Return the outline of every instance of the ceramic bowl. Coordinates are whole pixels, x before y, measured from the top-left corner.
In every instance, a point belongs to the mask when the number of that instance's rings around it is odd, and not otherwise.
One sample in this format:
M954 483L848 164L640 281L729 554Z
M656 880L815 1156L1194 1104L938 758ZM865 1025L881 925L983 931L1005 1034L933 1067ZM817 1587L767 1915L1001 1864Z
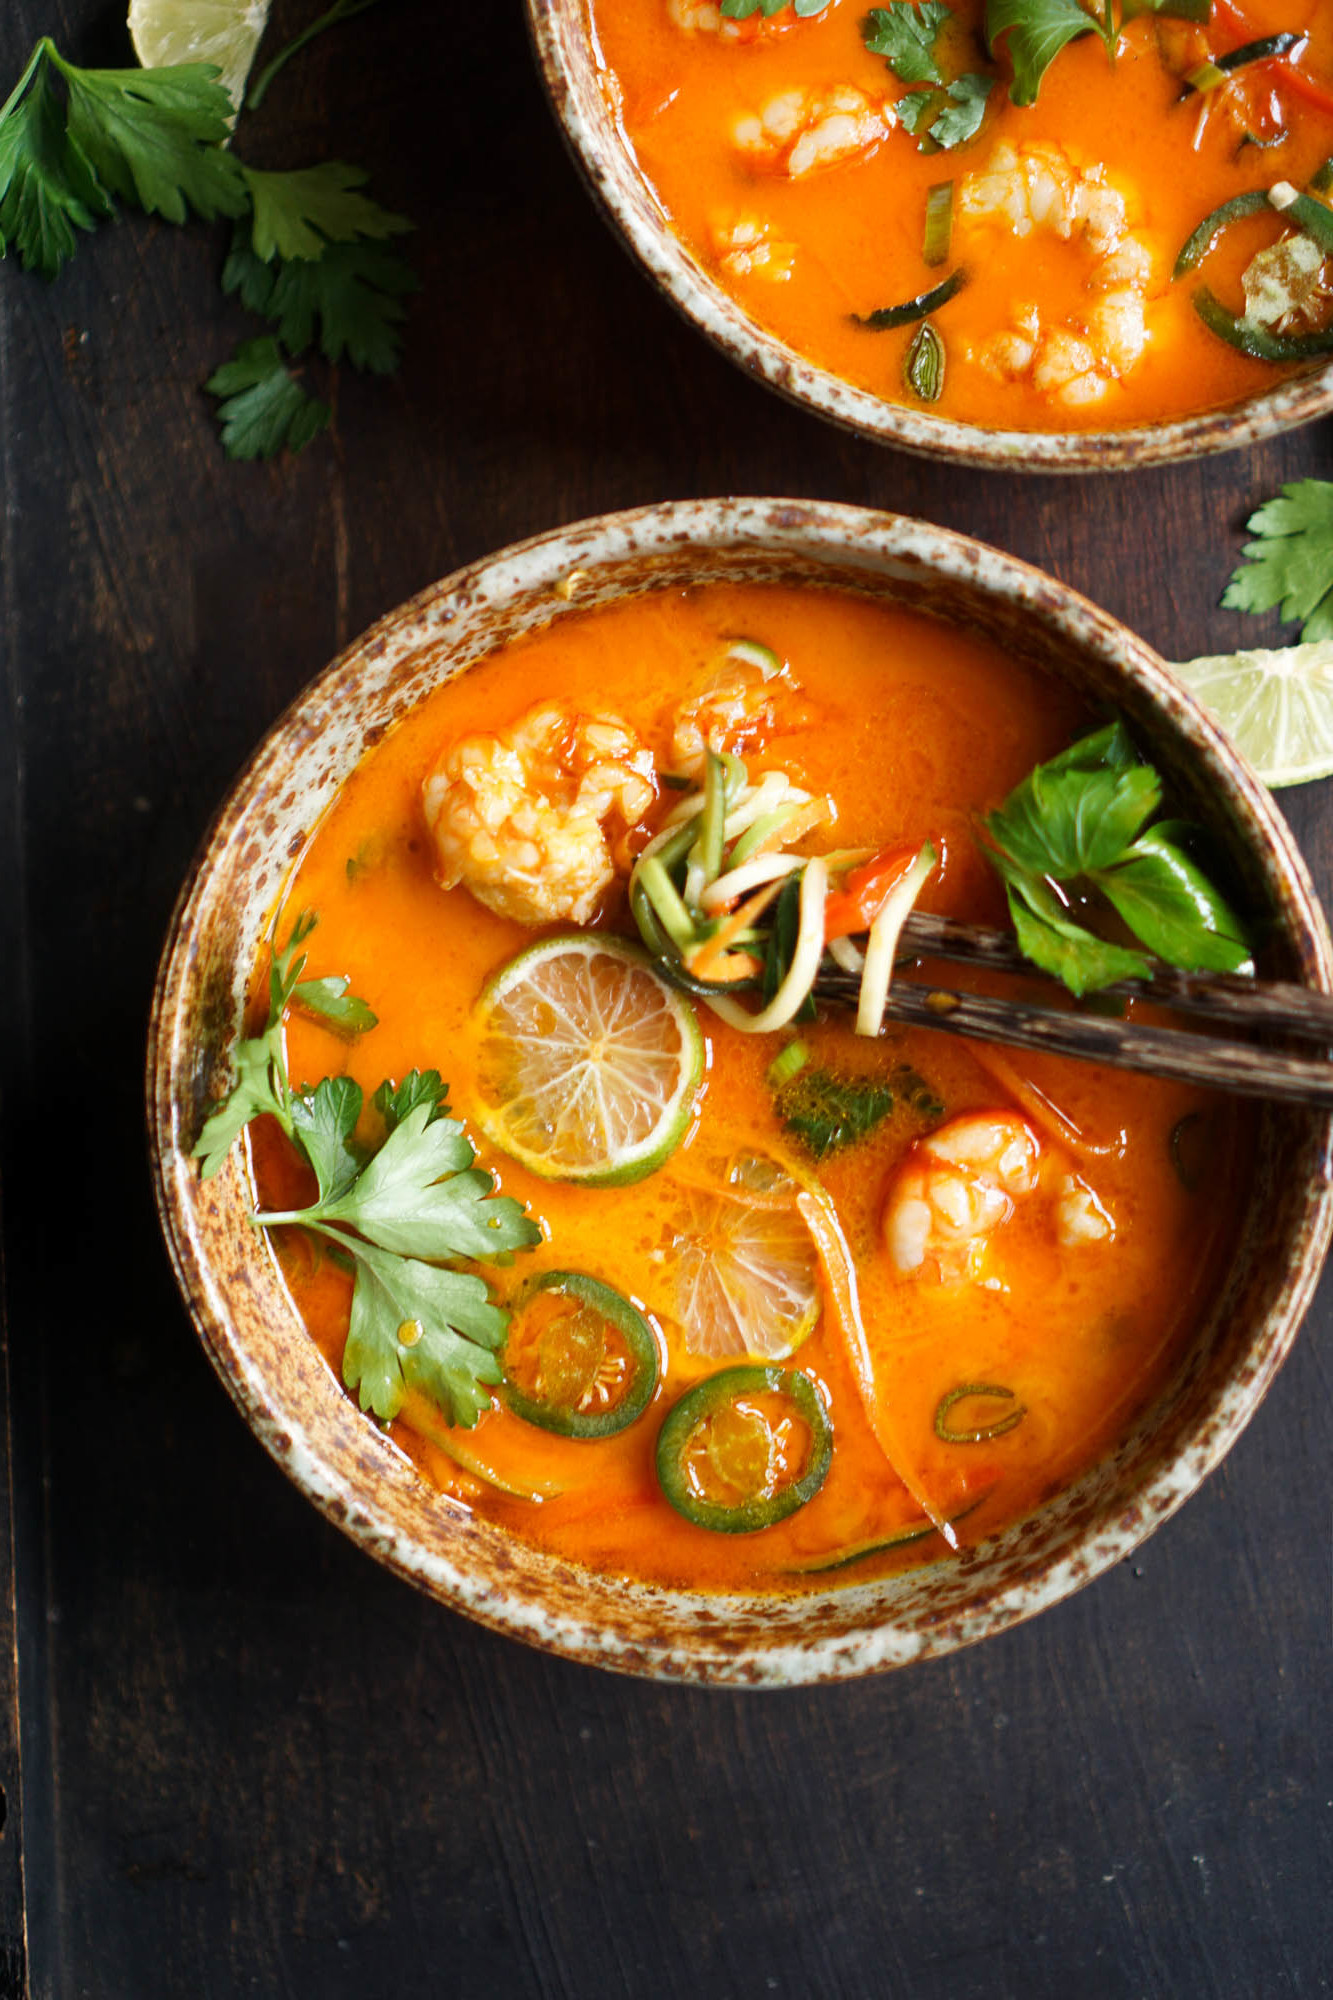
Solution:
M485 1624L584 1662L666 1679L772 1686L833 1680L902 1665L974 1642L1054 1603L1124 1557L1202 1482L1253 1414L1295 1336L1333 1226L1329 1116L1265 1107L1258 1122L1255 1193L1225 1287L1166 1391L1107 1459L1040 1511L973 1553L889 1580L852 1584L798 1597L711 1596L624 1583L550 1557L446 1501L344 1393L295 1316L275 1263L246 1218L252 1195L239 1152L205 1185L190 1157L210 1096L224 1085L249 971L295 859L361 754L429 691L505 641L584 607L647 591L715 580L837 586L973 628L1124 713L1145 736L1183 806L1223 841L1251 911L1266 917L1263 971L1330 990L1330 939L1297 850L1267 791L1147 645L1063 585L980 543L915 521L836 505L775 500L716 500L668 505L596 519L513 547L447 578L383 620L322 674L275 725L224 803L187 880L165 948L153 1007L147 1101L158 1204L175 1270L206 1351L256 1435L298 1486L362 1547L418 1586Z
M1133 469L1240 448L1316 419L1333 409L1333 362L1316 364L1232 405L1169 423L1142 424L1111 431L1048 432L1007 431L954 422L922 410L892 404L814 364L748 314L678 237L636 162L600 68L586 0L527 0L530 33L545 87L568 147L611 225L667 299L731 359L787 398L854 432L920 455L980 466L1051 473Z

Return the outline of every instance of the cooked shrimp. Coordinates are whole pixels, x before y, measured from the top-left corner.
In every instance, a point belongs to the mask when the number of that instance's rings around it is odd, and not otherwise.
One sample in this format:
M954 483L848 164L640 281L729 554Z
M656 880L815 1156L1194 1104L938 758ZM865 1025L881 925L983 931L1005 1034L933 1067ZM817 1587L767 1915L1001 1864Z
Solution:
M738 117L731 131L737 149L757 164L794 179L865 154L879 143L897 123L891 99L873 98L854 85L844 84L822 88L793 88L770 98L760 113Z
M1038 1186L1039 1142L1029 1123L1013 1112L997 1111L958 1116L917 1142L893 1180L881 1223L890 1259L902 1274L919 1274L931 1269L940 1280L979 1277L990 1234L1012 1215L1016 1199L1031 1193Z
M498 736L472 735L448 747L422 785L425 816L434 845L437 879L447 889L462 883L488 907L521 923L589 922L616 873L610 836L640 822L656 795L652 757L634 731L615 715L575 712L557 703L542 703Z
M1044 325L1037 306L1019 306L1010 323L983 344L975 356L985 371L1004 381L1028 380L1041 395L1075 408L1098 400L1139 361L1149 338L1144 303L1153 268L1150 250L1129 228L1125 195L1107 181L1103 166L1079 167L1058 144L1036 143L1017 148L1006 142L996 146L985 168L962 179L959 194L959 220L1001 225L1020 238L1041 232L1083 245L1091 259L1084 286L1094 296L1077 324Z
M721 268L734 277L759 276L773 282L783 282L790 278L795 260L795 245L772 235L768 222L754 215L743 215L728 220L716 219L710 227L711 243Z
M702 776L706 750L744 754L760 749L779 726L798 729L810 721L810 711L799 701L790 683L776 675L766 676L758 667L739 661L729 661L698 692L681 703L674 713L671 746L672 767L688 777Z
M725 17L715 0L667 0L668 15L676 27L688 34L714 35L731 42L750 43L760 40L770 41L800 24L791 7L782 8L776 15L766 15L757 11L743 20Z
M982 1279L992 1236L1013 1215L1018 1202L1041 1195L1056 1242L1066 1250L1109 1240L1114 1234L1114 1221L1092 1187L1072 1170L1057 1148L1043 1148L1032 1125L1015 1111L1001 1110L957 1116L915 1144L891 1182L881 1224L889 1257L899 1272L908 1276L932 1275L941 1282Z

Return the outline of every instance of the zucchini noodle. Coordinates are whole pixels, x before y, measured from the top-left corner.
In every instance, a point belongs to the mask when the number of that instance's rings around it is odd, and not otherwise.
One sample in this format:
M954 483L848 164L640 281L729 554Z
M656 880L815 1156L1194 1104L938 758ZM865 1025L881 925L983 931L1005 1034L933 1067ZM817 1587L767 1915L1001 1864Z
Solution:
M812 987L824 948L824 910L828 881L827 866L821 856L807 860L801 884L799 928L789 969L768 1005L755 1014L748 1011L737 1002L725 996L707 996L706 1004L723 1020L744 1033L766 1033L785 1026L796 1015Z

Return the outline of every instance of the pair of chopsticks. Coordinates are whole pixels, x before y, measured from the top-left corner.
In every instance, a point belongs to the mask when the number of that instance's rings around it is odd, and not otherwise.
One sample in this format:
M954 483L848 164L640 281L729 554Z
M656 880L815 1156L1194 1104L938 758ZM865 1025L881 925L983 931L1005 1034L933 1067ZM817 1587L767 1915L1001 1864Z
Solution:
M926 985L898 976L889 990L887 1018L1002 1044L1080 1058L1239 1094L1333 1109L1333 1062L1328 1055L1299 1056L1253 1042L1151 1027L1086 1011L1069 1011ZM1238 974L1190 973L1163 966L1149 979L1126 980L1103 990L1107 999L1143 999L1242 1032L1281 1034L1333 1048L1333 996L1288 983L1263 982ZM1011 935L915 912L903 928L901 955L955 961L1033 979L1044 976L1021 955ZM817 998L854 1005L860 988L858 974L821 970L814 989Z

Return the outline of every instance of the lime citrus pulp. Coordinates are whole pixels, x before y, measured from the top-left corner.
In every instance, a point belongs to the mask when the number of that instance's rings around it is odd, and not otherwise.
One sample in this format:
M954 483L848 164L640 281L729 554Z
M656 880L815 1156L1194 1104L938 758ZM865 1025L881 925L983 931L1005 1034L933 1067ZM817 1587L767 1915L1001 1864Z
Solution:
M710 1183L681 1183L679 1216L673 1226L674 1306L690 1353L715 1358L749 1356L775 1361L791 1354L809 1335L818 1320L822 1299L818 1254L797 1204L799 1185L778 1163L756 1155L737 1158Z
M247 79L267 23L270 0L130 0L128 25L136 56L144 68L158 68L197 62L213 63L222 71L218 81L238 109Z
M1174 670L1208 711L1220 722L1266 783L1273 787L1293 785L1333 774L1333 641L1319 641L1276 650L1248 650L1226 655L1205 656L1177 664Z
M686 1134L704 1070L705 1046L692 1006L653 973L645 953L615 938L580 933L549 938L517 955L488 980L477 1003L479 1124L495 1145L540 1177L604 1186L635 1182L661 1167Z

